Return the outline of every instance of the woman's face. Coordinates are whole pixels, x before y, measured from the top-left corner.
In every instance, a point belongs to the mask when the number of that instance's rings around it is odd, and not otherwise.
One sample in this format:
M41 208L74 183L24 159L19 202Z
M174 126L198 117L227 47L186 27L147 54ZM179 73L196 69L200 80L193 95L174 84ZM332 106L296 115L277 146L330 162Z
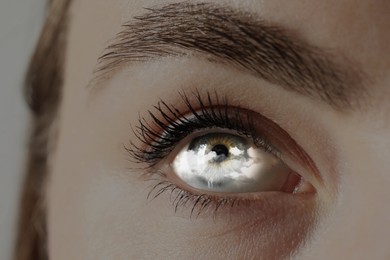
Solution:
M135 1L75 0L71 8L63 97L57 122L53 128L53 152L50 159L51 170L47 185L49 252L51 259L272 259L293 256L302 259L388 259L390 255L388 244L390 216L390 101L390 2L362 0L302 1L291 0L267 1Z

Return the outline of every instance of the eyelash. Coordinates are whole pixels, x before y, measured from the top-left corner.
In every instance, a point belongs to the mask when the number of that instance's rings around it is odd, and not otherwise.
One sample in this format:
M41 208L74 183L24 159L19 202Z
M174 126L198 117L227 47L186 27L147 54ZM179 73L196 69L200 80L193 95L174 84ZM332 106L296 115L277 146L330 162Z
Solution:
M201 213L211 209L215 216L216 212L222 207L226 206L232 208L241 204L243 204L239 202L247 201L239 198L229 197L222 197L212 196L208 194L194 194L168 181L158 181L158 183L152 186L151 190L148 194L147 198L152 200L156 198L162 194L168 192L169 194L169 199L172 204L174 208L175 214L180 207L185 207L189 201L192 203L190 209L190 218L194 216L198 217ZM165 176L162 172L161 176Z
M142 144L141 146L136 145L132 142L125 148L135 163L146 163L149 168L156 165L168 155L183 138L198 130L210 128L216 128L232 130L243 136L250 138L257 147L275 155L276 157L280 157L280 152L263 136L255 129L252 117L250 113L243 113L244 109L238 106L233 107L228 104L227 98L223 98L223 103L221 103L218 94L214 91L214 102L210 92L206 92L207 100L205 103L200 93L197 91L193 93L195 100L195 104L192 103L185 92L178 92L185 104L186 108L193 116L187 117L174 106L168 104L162 100L154 107L158 115L156 115L151 111L148 112L152 120L152 125L143 117L139 117L139 126L132 129L136 137Z
M169 105L162 100L154 107L155 111L147 111L151 119L151 124L145 118L140 116L139 121L139 125L132 129L135 135L142 145L137 145L132 142L125 148L133 162L145 164L146 176L154 176L159 175L162 179L150 178L147 179L158 183L151 186L147 198L152 200L164 193L169 192L171 202L172 202L176 212L179 207L184 206L192 200L191 215L199 216L201 212L213 207L215 213L221 206L235 206L248 199L228 196L223 197L206 194L195 194L180 187L167 180L166 174L154 168L157 164L165 159L175 148L177 144L186 137L195 131L210 128L215 128L233 130L238 134L252 139L253 143L258 147L280 158L281 154L269 141L256 130L250 111L237 106L230 106L228 102L227 98L220 99L217 93L206 92L206 100L203 100L202 95L197 91L192 93L194 97L194 101L189 98L185 92L178 92L185 105L185 110L189 111L190 117L181 112L173 105Z

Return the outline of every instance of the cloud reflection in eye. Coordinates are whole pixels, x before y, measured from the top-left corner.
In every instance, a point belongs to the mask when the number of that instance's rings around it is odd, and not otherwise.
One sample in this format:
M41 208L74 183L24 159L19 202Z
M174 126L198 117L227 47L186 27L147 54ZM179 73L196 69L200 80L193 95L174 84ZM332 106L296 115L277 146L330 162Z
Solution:
M183 182L192 187L207 192L214 192L239 193L269 191L280 191L288 180L291 170L284 164L282 160L270 152L254 145L251 139L238 135L226 133L209 133L204 135L196 137L178 153L173 161L172 166L174 172Z

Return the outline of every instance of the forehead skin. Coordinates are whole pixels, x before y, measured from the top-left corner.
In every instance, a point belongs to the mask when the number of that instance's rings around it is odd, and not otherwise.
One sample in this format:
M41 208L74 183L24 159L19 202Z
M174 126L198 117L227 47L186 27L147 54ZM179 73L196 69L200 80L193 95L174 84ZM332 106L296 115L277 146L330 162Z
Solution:
M374 84L378 82L390 82L388 72L390 65L390 36L388 32L390 27L390 21L387 17L390 6L389 1L278 1L209 1L209 3L225 3L234 8L250 11L266 21L285 27L291 31L296 32L313 45L332 51L358 65L369 77L370 94L374 95L375 104L380 100L388 106L387 98L390 94L390 90L386 88L376 91L372 89L376 86L383 88L387 84ZM80 38L76 38L77 49L90 49L80 57L91 55L88 59L91 68L96 66L96 57L100 56L103 49L121 28L121 25L135 16L145 12L144 7L160 6L166 3L172 3L176 1L116 1L112 3L107 3L94 2L93 9L87 0L76 0L73 5L72 12L72 24L77 24L77 28L71 29L77 33L84 33L91 37L96 37L94 45L90 45L90 41ZM77 68L78 74L83 75L87 83L90 79L90 73L84 73ZM88 14L81 16L77 16L81 13ZM97 21L98 17L105 17ZM77 51L74 55L81 55Z
M165 69L135 65L131 87L121 71L108 84L107 89L92 98L88 86L98 59L109 42L121 29L121 24L145 12L144 8L176 1L75 0L71 7L63 99L57 124L58 138L51 160L52 171L48 183L47 197L50 259L145 259L168 255L189 258L203 249L207 257L213 254L204 248L193 248L191 242L205 233L185 234L175 231L187 225L180 217L171 222L157 221L152 216L170 217L165 208L156 206L145 208L145 187L141 185L139 179L122 177L128 166L124 164L123 144L131 138L129 124L137 123L138 111L145 112L160 98L181 88L167 86L150 76L155 72L158 79L164 78L164 73L179 67L171 62L159 61ZM323 208L317 214L327 215L325 219L302 248L299 259L386 259L390 257L388 246L390 209L386 202L390 199L390 167L388 163L390 152L390 7L390 1L350 0L315 1L311 0L280 0L238 1L211 1L212 2L248 11L264 20L284 27L300 35L311 44L342 56L363 71L368 80L366 84L367 94L363 108L346 115L342 115L311 100L279 90L259 90L262 94L281 99L274 101L264 100L264 105L259 105L265 114L279 122L292 135L323 169L333 168L326 164L329 158L337 162L335 179L330 189L339 190L341 194L323 191ZM189 61L192 70L195 76L201 63ZM318 120L321 129L318 134L310 119ZM243 99L248 98L250 104L255 102L249 98L251 93L243 93ZM175 80L182 80L180 75L174 75ZM149 72L147 76L142 75L144 69ZM177 244L180 248L166 248ZM315 137L326 136L319 141ZM172 250L181 252L173 255Z

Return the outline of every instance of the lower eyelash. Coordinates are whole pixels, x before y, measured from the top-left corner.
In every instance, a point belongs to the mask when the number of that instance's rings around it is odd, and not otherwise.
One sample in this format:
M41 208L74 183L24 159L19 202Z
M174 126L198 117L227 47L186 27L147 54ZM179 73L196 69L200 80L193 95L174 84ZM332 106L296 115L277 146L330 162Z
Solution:
M174 208L175 213L181 208L185 208L190 202L190 218L194 217L194 215L196 219L202 212L210 210L214 213L214 219L216 214L220 208L227 207L233 208L234 206L238 206L239 202L240 202L239 198L235 198L213 197L209 195L205 194L194 194L185 190L174 184L168 181L160 181L153 186L148 194L147 199L149 200L153 200L165 193L169 193L169 198Z

